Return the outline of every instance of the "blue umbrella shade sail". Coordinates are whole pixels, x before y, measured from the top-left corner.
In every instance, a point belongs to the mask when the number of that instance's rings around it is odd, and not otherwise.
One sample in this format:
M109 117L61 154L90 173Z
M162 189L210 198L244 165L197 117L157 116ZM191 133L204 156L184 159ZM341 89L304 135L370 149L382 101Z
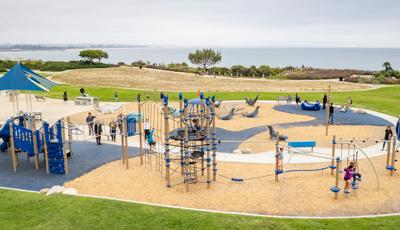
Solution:
M27 67L19 63L15 64L4 76L0 78L0 90L16 90L39 91L49 91L51 87L55 86L57 84L43 77L31 70Z

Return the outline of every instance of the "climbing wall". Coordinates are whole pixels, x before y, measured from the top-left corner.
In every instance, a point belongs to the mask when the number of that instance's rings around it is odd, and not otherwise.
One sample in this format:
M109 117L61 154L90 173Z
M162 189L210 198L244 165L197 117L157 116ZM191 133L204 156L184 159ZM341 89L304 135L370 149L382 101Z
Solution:
M55 174L65 174L64 160L63 149L63 144L58 142L54 143L49 142L48 144L47 142L48 153L48 157L49 169L50 173Z

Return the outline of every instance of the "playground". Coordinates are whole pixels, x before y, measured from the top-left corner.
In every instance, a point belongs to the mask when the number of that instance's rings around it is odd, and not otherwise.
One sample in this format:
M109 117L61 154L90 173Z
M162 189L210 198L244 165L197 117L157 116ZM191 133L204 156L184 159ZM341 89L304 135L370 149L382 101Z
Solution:
M102 102L83 105L68 101L49 99L32 101L31 93L38 84L51 87L50 83L22 65L16 65L6 77L33 75L37 82L28 89L19 89L20 95L9 93L0 97L1 106L9 116L2 113L0 167L0 186L5 187L37 191L57 185L75 189L79 194L103 196L173 206L235 212L288 216L341 216L370 215L400 212L400 205L398 198L400 194L399 179L396 170L398 143L398 118L371 110L355 108L349 105L333 104L334 121L328 123L330 107L323 109L318 102L298 103L287 98L283 101L262 100L257 97L238 100L227 100L199 92L197 97L186 98L185 93L178 93L177 101L168 100L170 94L161 94L158 100L151 101L146 95L139 95L130 102ZM353 180L349 189L345 189L343 177L350 162L354 162L361 177ZM394 135L387 139L383 139L387 125L392 128ZM81 92L83 99L93 98ZM327 106L331 100L329 88ZM384 142L387 148L382 148Z

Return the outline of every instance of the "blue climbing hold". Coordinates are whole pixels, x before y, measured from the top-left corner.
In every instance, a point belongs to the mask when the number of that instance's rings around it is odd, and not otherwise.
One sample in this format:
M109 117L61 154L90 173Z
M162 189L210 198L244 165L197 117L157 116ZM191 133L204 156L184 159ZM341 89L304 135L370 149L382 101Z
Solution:
M330 188L331 191L335 193L337 193L341 191L341 189L337 187L334 186Z
M396 169L392 166L390 165L387 165L386 168L387 170L392 171Z

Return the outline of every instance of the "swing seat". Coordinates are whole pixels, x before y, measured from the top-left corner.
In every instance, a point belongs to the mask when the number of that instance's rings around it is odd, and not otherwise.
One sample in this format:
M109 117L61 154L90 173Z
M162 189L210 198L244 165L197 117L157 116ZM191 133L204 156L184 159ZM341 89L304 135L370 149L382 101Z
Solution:
M336 165L331 165L327 167L331 168L329 169L336 169Z
M284 171L282 170L275 170L275 174L278 175L284 173Z

